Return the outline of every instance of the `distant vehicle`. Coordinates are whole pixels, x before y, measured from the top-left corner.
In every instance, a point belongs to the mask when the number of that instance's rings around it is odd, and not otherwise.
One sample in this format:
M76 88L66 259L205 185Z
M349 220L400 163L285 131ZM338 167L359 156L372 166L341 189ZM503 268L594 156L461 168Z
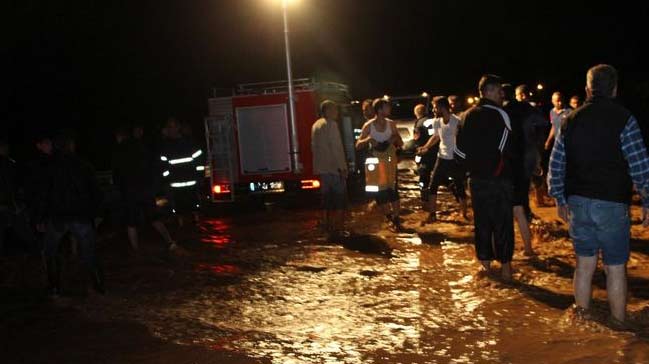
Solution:
M208 165L207 173L211 183L211 199L215 202L233 201L240 196L254 194L281 194L286 192L315 191L320 188L320 182L313 173L311 146L311 126L318 117L319 103L326 99L334 101L340 105L340 117L339 124L350 171L356 170L354 130L360 128L362 122L360 114L354 110L348 87L344 84L329 82L318 82L313 79L294 80L299 165L294 165L291 154L291 133L288 97L288 83L284 81L244 84L238 85L230 97L213 97L208 100L209 114L205 119Z
M392 107L391 119L395 121L398 130L404 143L404 146L402 150L402 155L411 156L415 155L414 133L414 127L416 120L414 114L414 108L417 104L421 104L425 105L426 109L425 115L431 115L430 97L426 92L419 95L401 96L389 97Z

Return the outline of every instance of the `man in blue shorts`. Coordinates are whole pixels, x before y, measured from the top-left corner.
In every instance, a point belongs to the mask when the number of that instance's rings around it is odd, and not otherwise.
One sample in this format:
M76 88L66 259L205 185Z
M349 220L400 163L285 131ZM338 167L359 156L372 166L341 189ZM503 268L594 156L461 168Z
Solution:
M588 70L586 82L587 102L566 118L557 137L551 156L549 176L550 195L556 199L559 217L570 224L570 232L577 258L577 265L574 276L574 294L578 309L589 310L592 292L592 278L597 266L598 255L601 250L606 273L608 299L614 324L625 321L627 288L626 266L630 253L630 227L629 208L633 184L643 199L643 226L649 226L648 210L649 206L649 159L638 123L633 115L614 100L617 94L617 71L610 65L598 65Z

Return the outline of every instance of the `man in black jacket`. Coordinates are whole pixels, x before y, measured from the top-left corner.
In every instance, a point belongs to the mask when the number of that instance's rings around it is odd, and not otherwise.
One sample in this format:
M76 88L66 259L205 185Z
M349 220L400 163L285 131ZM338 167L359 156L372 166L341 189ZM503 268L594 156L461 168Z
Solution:
M45 252L50 294L55 297L61 293L60 270L60 264L58 259L58 248L63 237L68 233L72 234L80 246L82 260L95 291L103 294L104 290L103 275L99 267L95 251L96 236L94 226L94 222L101 200L101 194L96 181L93 167L75 154L76 145L74 139L69 134L62 134L55 140L55 153L49 168L44 173L45 182L43 190L40 196L36 217L39 231L44 232Z
M521 236L524 243L525 255L530 256L534 255L531 242L531 233L529 225L532 215L529 203L529 194L532 176L540 166L540 155L538 147L538 138L535 124L546 120L526 101L521 102L514 98L510 88L506 95L508 100L504 109L510 117L513 134L513 144L512 153L514 194L513 195L513 209L514 217L518 225Z
M508 114L501 108L504 96L500 77L492 75L484 75L479 82L480 102L464 114L464 127L458 136L455 152L461 163L463 160L470 175L471 194L474 212L475 242L477 256L486 272L490 271L491 261L495 259L500 261L502 265L501 275L505 279L511 279L511 261L513 256L514 240L512 204L513 195L512 176L512 165L510 156L511 140L511 125Z

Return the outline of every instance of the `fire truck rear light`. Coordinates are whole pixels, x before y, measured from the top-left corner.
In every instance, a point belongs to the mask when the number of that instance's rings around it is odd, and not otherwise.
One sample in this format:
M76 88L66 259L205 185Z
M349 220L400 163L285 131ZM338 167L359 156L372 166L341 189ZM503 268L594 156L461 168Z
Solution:
M220 185L214 185L213 190L215 194L223 194L230 193L230 185L224 184Z
M318 180L302 180L301 183L301 188L306 190L307 189L319 189L320 187L320 181Z

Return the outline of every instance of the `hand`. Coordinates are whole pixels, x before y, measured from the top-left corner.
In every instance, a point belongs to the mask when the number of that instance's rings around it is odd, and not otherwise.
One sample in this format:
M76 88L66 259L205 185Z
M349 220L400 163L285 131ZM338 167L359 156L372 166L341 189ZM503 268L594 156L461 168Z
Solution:
M420 155L426 154L428 152L428 148L424 147L418 147L417 150L417 154Z
M568 205L563 205L561 206L557 205L557 211L559 218L561 218L564 222L568 223L568 216L569 214Z
M552 148L552 144L551 141L546 141L545 146L545 150L550 150Z
M643 227L649 227L649 208L642 207L642 223Z

